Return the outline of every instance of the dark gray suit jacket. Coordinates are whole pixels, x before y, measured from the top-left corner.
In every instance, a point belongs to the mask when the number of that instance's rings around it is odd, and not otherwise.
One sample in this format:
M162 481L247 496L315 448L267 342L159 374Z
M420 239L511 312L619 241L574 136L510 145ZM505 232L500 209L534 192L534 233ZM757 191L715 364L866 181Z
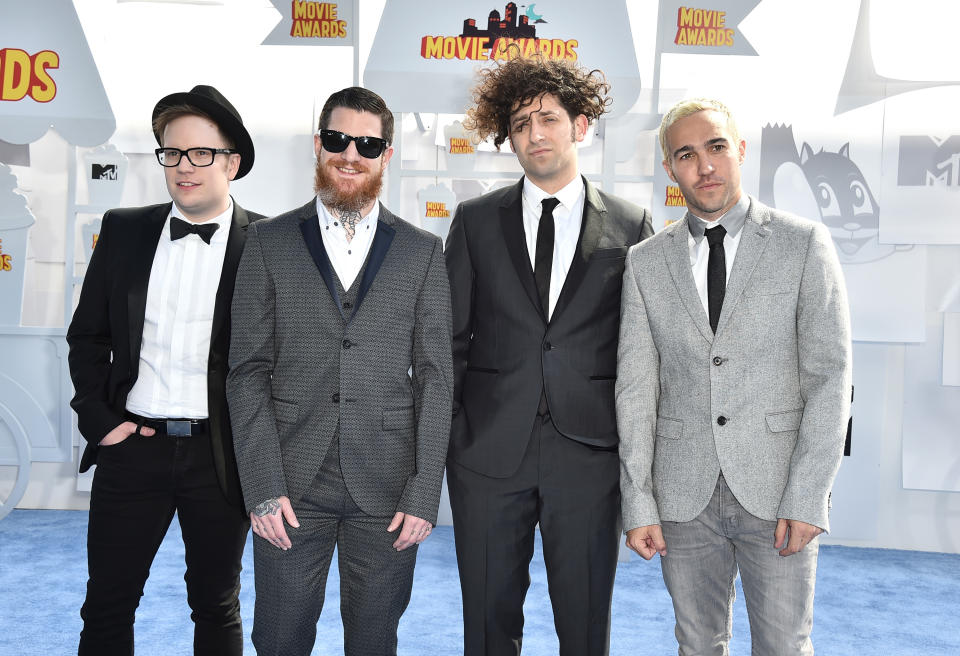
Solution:
M436 523L451 413L452 376L450 299L440 239L399 219L381 206L377 229L352 315L341 307L319 228L315 199L303 207L252 226L240 266L233 303L234 338L231 345L227 393L235 435L235 449L247 510L267 499L286 495L295 506L317 473L335 433L339 431L341 469L346 487L359 507L369 515L388 516L401 511Z
M549 323L542 312L526 244L522 220L522 181L459 205L448 236L446 259L454 310L455 414L449 456L463 466L487 476L507 477L519 468L544 389L554 424L563 435L593 447L612 448L618 444L614 399L622 275L627 248L653 234L648 212L633 204L604 193L585 180L585 199L580 242Z

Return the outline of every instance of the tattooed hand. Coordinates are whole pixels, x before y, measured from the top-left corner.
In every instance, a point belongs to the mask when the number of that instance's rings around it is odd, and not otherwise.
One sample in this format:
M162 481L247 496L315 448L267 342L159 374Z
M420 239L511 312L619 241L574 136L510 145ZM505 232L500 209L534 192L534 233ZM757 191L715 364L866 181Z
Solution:
M269 499L259 504L254 508L253 512L257 517L262 517L268 514L277 514L280 510L280 505L278 497L277 498Z
M280 549L287 550L292 546L284 525L284 519L292 528L299 528L299 523L287 496L282 496L266 500L257 505L250 514L251 523L254 533Z

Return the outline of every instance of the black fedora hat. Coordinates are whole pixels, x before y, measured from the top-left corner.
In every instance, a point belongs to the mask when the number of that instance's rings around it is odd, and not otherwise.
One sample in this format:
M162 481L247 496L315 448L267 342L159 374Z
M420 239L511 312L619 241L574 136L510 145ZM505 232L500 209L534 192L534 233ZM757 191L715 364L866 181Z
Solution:
M161 99L155 106L152 116L153 123L162 111L170 106L183 105L194 107L211 116L223 133L233 141L237 150L241 156L241 160L238 171L234 179L239 179L245 176L252 168L255 156L254 146L238 112L230 102L214 87L207 85L197 85L191 91L170 94ZM158 144L162 146L160 133L154 132Z

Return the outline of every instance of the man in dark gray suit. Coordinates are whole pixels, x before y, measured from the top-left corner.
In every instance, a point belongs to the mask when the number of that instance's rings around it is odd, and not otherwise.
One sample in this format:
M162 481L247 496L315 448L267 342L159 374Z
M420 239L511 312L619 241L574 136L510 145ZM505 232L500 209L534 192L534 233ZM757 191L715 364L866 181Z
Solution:
M665 169L687 200L687 216L629 252L624 281L617 389L624 524L628 545L648 560L660 552L663 577L673 600L681 656L728 654L735 578L740 573L750 621L753 653L765 656L809 654L819 533L827 529L830 490L841 459L851 392L851 339L845 286L832 240L823 226L767 207L742 192L739 173L747 148L728 109L716 100L699 99L681 102L667 113L659 130Z
M539 524L561 656L599 656L608 653L612 593L620 536L619 466L614 391L622 274L627 248L652 234L648 211L599 190L579 173L577 150L591 123L607 110L609 86L599 71L588 71L563 61L517 58L483 73L467 123L482 137L493 136L497 147L508 138L525 174L518 183L460 204L450 228L446 256L454 310L455 415L451 439L448 478L463 599L466 656L519 654L535 527Z
M384 169L392 154L393 116L379 95L355 86L333 94L323 107L315 140L317 197L300 208L265 221L248 235L248 249L241 260L233 306L234 332L227 389L244 500L254 529L256 604L252 638L258 653L291 656L311 653L323 601L326 576L335 545L338 549L346 655L396 654L398 622L409 600L417 548L436 522L451 413L452 376L450 300L440 240L393 215L377 201Z

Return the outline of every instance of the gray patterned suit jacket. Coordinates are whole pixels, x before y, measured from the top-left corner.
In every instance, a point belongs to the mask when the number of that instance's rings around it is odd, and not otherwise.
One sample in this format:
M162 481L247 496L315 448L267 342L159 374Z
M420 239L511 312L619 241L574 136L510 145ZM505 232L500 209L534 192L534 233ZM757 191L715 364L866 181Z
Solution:
M352 312L341 307L330 264L320 236L315 200L298 209L259 223L248 232L247 246L240 264L233 301L233 326L227 394L235 436L234 444L247 511L266 499L287 495L295 506L318 472L335 432L339 431L341 469L346 487L359 507L369 515L388 516L401 511L436 523L452 406L451 309L441 240L399 219L381 205L377 229Z
M847 300L842 274L830 236L823 226L771 209L751 198L715 336L695 288L689 253L686 217L629 250L625 271L616 394L620 447L624 530L667 521L690 521L707 506L720 471L742 507L763 520L796 519L828 530L828 496L842 456L851 392L851 342Z

